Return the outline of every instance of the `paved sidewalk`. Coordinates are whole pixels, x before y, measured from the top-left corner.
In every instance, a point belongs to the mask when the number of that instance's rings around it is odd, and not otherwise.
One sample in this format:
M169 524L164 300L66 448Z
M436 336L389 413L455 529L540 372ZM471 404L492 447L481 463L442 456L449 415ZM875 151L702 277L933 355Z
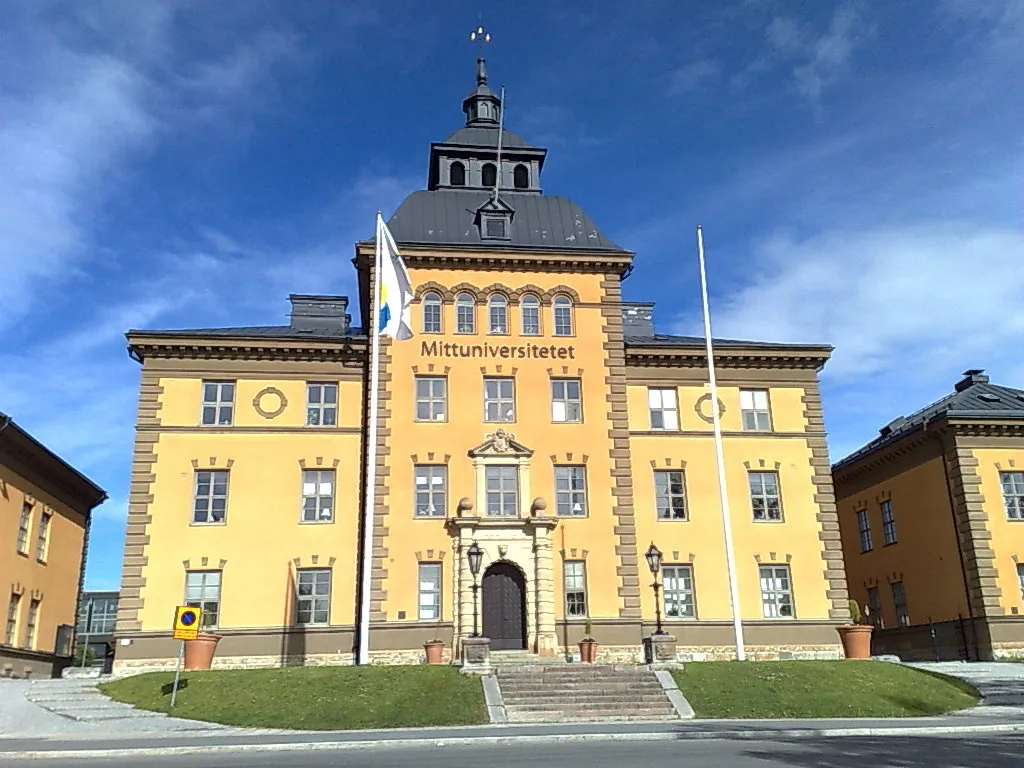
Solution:
M978 707L952 715L962 717L969 714L974 717L1009 718L1015 716L1024 722L1024 663L996 662L915 662L906 664L919 669L931 671L962 679L977 688L983 698Z

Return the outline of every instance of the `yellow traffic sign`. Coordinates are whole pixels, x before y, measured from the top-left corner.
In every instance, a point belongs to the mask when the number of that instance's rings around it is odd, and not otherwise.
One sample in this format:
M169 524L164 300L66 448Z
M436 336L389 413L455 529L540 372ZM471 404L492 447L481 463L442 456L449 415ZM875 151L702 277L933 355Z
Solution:
M197 639L201 623L202 609L198 607L184 606L177 606L175 613L173 628L173 639L178 640L192 640Z

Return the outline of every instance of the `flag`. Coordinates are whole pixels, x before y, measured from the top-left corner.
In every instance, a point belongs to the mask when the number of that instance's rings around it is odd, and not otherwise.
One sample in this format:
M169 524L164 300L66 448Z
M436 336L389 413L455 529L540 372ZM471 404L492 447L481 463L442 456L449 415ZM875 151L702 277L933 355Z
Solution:
M391 234L379 213L378 216L377 239L377 256L379 267L378 321L377 330L380 335L390 336L398 340L404 340L412 337L410 304L413 298L412 286L407 270Z

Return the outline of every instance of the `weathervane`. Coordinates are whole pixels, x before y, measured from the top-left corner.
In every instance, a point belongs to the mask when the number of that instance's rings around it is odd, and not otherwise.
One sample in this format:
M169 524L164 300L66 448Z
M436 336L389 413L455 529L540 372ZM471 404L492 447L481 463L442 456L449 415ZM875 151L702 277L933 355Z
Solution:
M481 25L470 33L469 38L471 42L478 42L479 52L479 58L483 58L483 52L485 44L491 43L491 36L489 32L485 31L484 27Z

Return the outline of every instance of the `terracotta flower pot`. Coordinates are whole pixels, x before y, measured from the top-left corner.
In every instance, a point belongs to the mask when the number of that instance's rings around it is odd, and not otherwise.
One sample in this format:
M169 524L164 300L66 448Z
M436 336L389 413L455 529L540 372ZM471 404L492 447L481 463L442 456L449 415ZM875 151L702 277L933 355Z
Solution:
M217 645L222 636L218 634L204 632L200 632L197 639L185 641L184 670L210 670Z
M873 627L869 625L849 625L837 627L844 650L845 655L847 659L871 659L871 639Z
M424 644L426 655L426 663L436 665L443 663L442 658L444 646L444 643L440 641L432 641Z
M584 663L595 663L598 644L596 640L588 638L579 641L579 645L581 656L581 661Z

